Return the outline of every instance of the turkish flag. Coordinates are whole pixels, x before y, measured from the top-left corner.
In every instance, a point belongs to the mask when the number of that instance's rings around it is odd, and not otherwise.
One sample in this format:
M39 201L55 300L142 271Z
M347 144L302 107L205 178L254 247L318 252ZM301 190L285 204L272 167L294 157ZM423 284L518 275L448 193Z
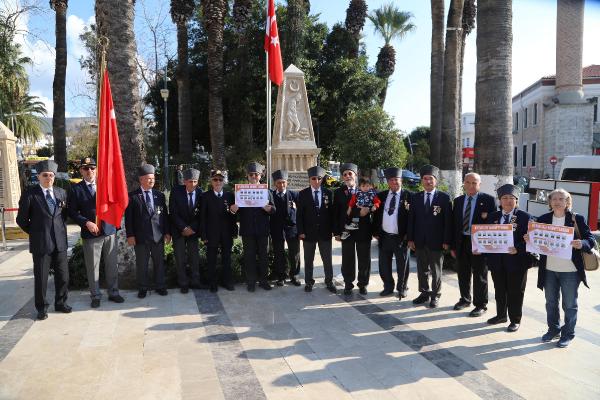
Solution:
M268 4L266 26L265 44L264 45L265 51L268 55L269 63L268 67L269 75L269 79L278 86L283 82L283 66L275 12L274 0L268 0Z
M100 100L99 133L98 141L97 168L96 211L98 221L102 220L117 227L121 227L121 221L128 203L128 192L125 178L125 174L112 97L108 73L105 68L101 87Z

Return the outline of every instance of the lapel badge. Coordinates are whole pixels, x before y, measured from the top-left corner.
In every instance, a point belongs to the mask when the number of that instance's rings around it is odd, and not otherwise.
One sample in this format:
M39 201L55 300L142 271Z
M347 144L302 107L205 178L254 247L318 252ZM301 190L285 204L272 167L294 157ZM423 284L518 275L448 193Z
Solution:
M433 215L436 216L441 213L441 207L438 205L434 205L433 208Z

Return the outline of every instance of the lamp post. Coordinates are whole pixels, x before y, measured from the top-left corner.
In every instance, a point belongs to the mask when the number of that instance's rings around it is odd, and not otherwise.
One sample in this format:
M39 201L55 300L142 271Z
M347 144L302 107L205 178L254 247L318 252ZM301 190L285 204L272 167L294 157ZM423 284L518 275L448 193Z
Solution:
M169 188L168 154L168 129L167 125L168 117L168 103L169 91L167 87L168 78L167 77L167 69L165 65L164 82L164 88L160 90L160 94L164 101L164 159L163 178L164 190Z

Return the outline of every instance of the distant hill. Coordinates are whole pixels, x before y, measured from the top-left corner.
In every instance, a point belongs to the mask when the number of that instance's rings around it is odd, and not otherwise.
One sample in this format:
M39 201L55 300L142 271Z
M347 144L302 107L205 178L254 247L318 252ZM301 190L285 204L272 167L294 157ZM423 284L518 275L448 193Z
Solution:
M74 117L72 118L66 118L65 123L66 121L66 131L71 132L77 130L78 126L83 125L81 124L97 123L97 119L94 117ZM45 134L52 134L52 118L46 118L42 118L44 122L43 125L43 129Z

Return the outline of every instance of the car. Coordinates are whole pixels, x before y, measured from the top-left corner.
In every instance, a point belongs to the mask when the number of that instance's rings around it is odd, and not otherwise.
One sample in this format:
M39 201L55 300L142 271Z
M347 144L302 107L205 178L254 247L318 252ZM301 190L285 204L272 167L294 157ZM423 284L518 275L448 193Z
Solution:
M420 183L420 177L409 170L402 170L402 178L403 182L410 184L416 185Z

